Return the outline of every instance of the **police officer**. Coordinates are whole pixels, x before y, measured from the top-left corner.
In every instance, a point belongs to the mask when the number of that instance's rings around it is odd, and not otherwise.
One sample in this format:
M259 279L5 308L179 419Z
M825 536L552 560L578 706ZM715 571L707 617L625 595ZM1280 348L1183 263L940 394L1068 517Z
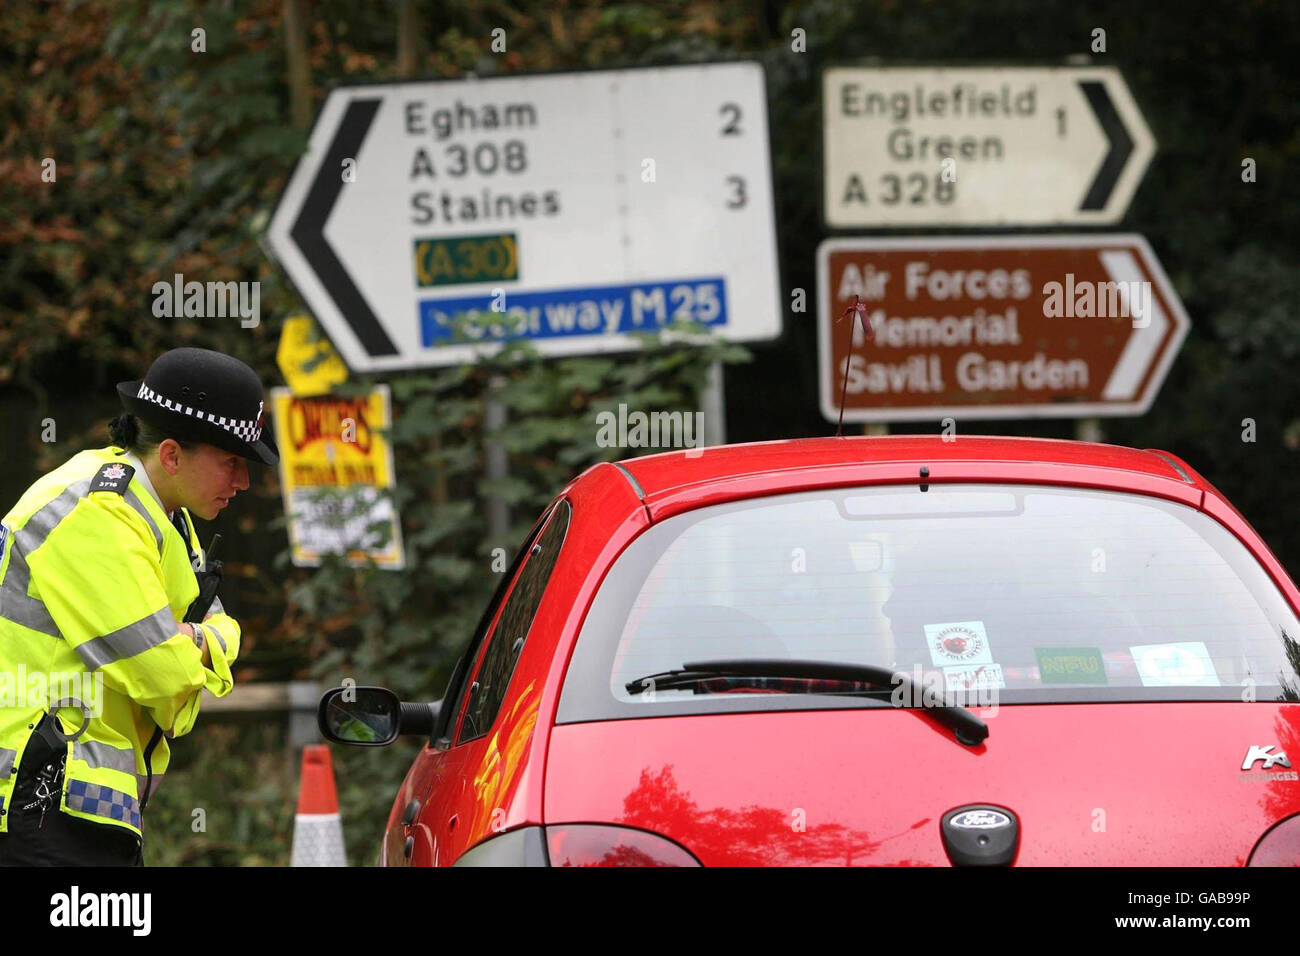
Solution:
M239 651L240 627L213 596L220 570L201 549L190 515L212 520L249 483L247 459L274 465L279 455L263 418L264 393L256 374L242 361L213 351L180 347L157 358L142 381L117 385L126 413L110 422L111 446L81 452L31 485L0 523L0 865L143 865L143 809L169 763L168 740L193 728L203 688L220 697L232 690L231 665Z

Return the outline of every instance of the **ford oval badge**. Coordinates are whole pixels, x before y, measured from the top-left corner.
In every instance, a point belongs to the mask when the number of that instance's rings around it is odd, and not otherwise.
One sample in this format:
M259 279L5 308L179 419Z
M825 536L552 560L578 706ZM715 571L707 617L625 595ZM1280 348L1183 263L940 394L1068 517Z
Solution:
M995 829L1011 825L1011 819L1005 814L992 810L971 810L959 814L950 820L953 826L964 829Z

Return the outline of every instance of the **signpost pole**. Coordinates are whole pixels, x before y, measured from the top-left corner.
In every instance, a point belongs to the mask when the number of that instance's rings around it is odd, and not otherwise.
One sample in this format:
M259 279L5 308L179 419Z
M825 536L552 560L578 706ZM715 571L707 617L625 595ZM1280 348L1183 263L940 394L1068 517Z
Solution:
M491 483L505 479L508 474L508 464L506 450L495 436L504 426L507 418L505 406L498 397L500 391L505 387L506 379L501 375L493 375L489 381L484 410L484 444L485 476ZM487 526L490 543L494 546L508 546L509 510L506 501L498 495L492 494L487 497Z
M726 444L725 399L723 367L721 361L715 361L710 364L707 381L700 397L701 410L704 418L704 444L710 446Z
M1105 441L1105 436L1100 419L1093 417L1076 419L1075 424L1075 440L1098 443Z

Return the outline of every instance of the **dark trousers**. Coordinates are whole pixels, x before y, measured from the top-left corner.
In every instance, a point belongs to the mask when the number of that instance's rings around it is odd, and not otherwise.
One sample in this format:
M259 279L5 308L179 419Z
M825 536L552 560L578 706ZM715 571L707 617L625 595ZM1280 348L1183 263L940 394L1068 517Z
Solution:
M38 733L33 735L24 754L10 802L6 803L7 832L0 834L0 866L143 866L142 848L136 835L123 828L108 824L97 824L65 813L59 809L59 796L56 791L42 822L39 806L26 811L22 808L33 801L37 774L44 766L57 766L58 756Z

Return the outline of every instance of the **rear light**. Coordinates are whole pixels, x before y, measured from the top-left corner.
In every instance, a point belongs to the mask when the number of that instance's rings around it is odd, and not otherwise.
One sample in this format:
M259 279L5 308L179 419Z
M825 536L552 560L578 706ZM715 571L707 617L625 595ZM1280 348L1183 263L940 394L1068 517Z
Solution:
M1259 840L1254 849L1247 865L1251 867L1283 867L1300 866L1300 815L1287 818L1276 825Z
M700 866L699 861L681 846L661 836L642 830L606 825L569 824L545 827L551 866L627 866L638 867L661 866Z

